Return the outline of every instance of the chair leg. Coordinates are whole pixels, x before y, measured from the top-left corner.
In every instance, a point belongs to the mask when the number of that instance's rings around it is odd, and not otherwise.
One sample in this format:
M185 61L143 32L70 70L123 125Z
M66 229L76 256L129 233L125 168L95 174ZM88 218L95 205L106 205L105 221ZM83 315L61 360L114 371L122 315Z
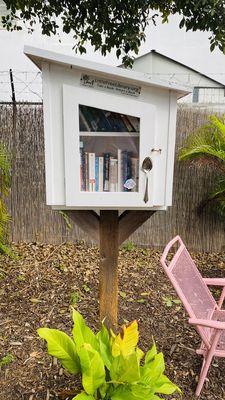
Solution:
M216 333L210 349L208 353L204 359L203 360L202 370L201 371L198 384L196 390L195 395L198 397L200 394L209 369L212 359L214 355L215 351L219 338L221 334L221 331L217 331Z
M209 367L212 359L213 355L210 357L209 358L209 354L206 359L203 359L203 362L201 371L198 384L196 390L195 395L198 397L200 395L204 382L206 378Z

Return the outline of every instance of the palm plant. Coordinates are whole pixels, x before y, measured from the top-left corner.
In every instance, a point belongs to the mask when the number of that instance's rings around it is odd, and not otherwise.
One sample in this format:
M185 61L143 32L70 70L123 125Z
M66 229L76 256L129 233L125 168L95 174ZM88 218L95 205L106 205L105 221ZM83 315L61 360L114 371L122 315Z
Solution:
M201 127L193 134L189 136L179 154L179 160L186 161L190 161L203 165L208 166L217 173L218 177L213 191L208 194L207 199L201 202L198 210L202 211L205 206L209 204L222 216L225 217L225 116L219 118L214 115L209 117L209 122L205 125Z
M8 225L10 218L8 214L6 205L5 204L5 198L9 195L10 187L10 162L8 154L3 144L0 143L0 251L8 254L12 253L7 245L8 237Z

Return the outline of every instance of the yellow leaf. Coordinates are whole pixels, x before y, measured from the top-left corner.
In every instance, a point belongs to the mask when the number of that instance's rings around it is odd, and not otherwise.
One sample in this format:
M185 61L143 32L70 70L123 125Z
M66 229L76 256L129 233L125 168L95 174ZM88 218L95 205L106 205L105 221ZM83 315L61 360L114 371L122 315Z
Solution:
M116 356L122 355L123 357L127 357L133 353L134 352L138 342L138 325L136 320L127 326L122 326L121 332L116 336L113 342L112 347L112 353L113 357L118 357Z

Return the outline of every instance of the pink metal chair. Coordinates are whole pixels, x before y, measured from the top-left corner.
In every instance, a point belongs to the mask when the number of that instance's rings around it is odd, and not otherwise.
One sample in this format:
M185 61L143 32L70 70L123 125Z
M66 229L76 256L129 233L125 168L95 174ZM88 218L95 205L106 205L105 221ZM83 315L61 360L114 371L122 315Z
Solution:
M199 272L195 264L180 237L177 236L169 242L164 250L163 254L160 261L166 273L173 285L189 316L189 323L195 326L202 340L200 347L196 352L203 356L203 362L198 384L195 394L199 397L210 366L213 356L220 357L225 357L225 310L221 310L225 296L225 278L203 278ZM216 302L208 288L209 285L222 287L220 299ZM176 242L179 246L171 261L167 260L168 253Z

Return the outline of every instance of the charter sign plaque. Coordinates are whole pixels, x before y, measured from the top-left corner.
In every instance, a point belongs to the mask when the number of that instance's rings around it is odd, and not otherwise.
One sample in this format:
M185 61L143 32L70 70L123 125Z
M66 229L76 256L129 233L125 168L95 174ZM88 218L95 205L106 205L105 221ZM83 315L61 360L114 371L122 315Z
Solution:
M130 96L137 97L140 95L141 91L141 87L139 86L127 84L126 83L113 80L110 80L93 76L92 75L82 74L81 79L80 81L81 85L92 88L101 90L105 90L121 94Z

